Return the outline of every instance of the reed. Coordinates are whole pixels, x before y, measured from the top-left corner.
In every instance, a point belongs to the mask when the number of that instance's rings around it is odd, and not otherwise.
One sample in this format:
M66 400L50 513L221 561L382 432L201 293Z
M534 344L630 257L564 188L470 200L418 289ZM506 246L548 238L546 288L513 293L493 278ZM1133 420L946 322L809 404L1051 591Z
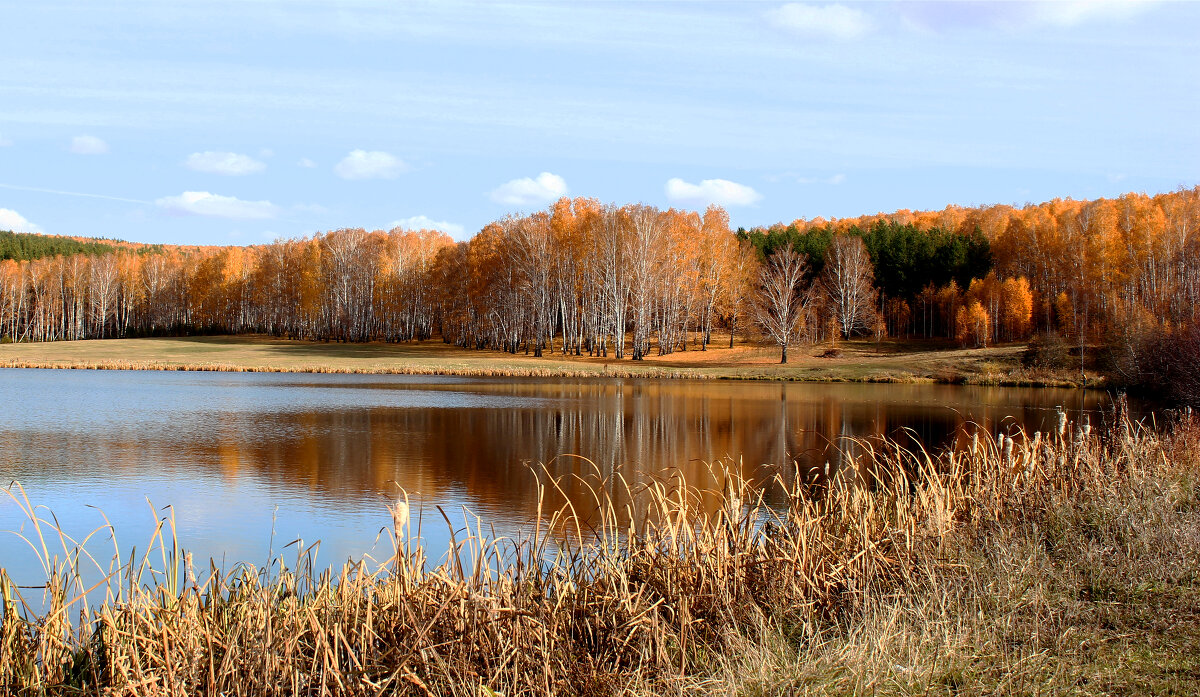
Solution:
M908 694L1085 693L1135 671L1109 635L1102 604L1152 577L1159 586L1142 592L1192 603L1200 553L1197 475L1200 470L1200 426L1186 421L1158 433L1122 420L1109 429L1064 428L1053 434L976 434L960 449L931 453L890 441L851 441L844 451L854 464L830 473L783 468L770 480L750 482L725 462L711 465L719 487L701 490L675 476L636 486L620 478L590 483L590 505L550 504L584 483L543 477L540 515L520 537L498 538L479 524L452 531L450 550L436 563L422 546L404 494L392 509L392 557L377 566L358 561L334 570L315 568L302 550L293 565L198 572L173 537L173 517L166 516L142 557L115 549L111 563L90 557L15 489L12 494L33 522L28 539L43 560L47 581L40 603L28 602L0 570L0 692L17 695L312 695Z

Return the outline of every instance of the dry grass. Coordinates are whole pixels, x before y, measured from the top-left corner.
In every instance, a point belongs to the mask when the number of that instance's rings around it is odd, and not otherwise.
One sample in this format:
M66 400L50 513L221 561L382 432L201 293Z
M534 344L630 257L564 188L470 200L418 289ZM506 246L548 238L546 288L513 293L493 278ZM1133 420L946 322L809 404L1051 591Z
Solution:
M481 527L460 531L443 562L431 563L413 530L404 498L393 508L395 556L377 570L353 563L334 573L309 568L302 553L293 569L268 573L244 565L230 573L198 572L174 540L166 517L147 555L100 562L72 554L73 541L59 540L69 554L55 558L41 539L56 540L51 524L42 520L31 542L42 550L48 581L44 609L35 612L2 577L4 612L0 625L0 684L9 694L220 695L873 694L1191 694L1200 688L1200 623L1196 583L1200 568L1200 424L1181 423L1165 436L1123 423L1095 434L1065 424L1061 432L1014 439L980 434L965 451L929 454L890 443L854 443L858 466L827 477L783 469L773 481L751 483L722 468L723 490L698 491L675 479L635 490L618 481L592 482L595 510L548 510L522 539L495 539ZM108 579L88 595L82 568L99 567ZM544 501L580 483L545 480ZM36 523L39 513L16 493Z
M788 365L779 365L777 349L740 341L732 350L718 338L707 351L688 350L637 362L601 357L550 355L541 358L490 351L471 351L434 342L403 344L371 343L354 344L295 341L258 337L209 337L122 339L0 345L0 367L107 369L451 375L491 377L644 377L709 379L786 380L830 382L951 383L1016 386L1075 386L1080 380L1076 371L1030 371L1019 366L1023 345L963 350L934 343L890 341L879 343L863 340L838 343L842 353L836 358L823 358L824 346L801 347L791 353ZM1088 385L1101 386L1102 380L1092 374Z

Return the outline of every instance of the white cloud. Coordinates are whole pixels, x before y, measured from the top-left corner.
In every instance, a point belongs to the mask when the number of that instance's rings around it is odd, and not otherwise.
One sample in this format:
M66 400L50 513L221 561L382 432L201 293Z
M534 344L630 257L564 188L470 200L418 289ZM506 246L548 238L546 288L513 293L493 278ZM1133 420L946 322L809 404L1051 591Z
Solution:
M745 206L755 204L763 197L751 187L723 179L714 179L704 180L695 185L678 178L672 178L666 183L665 192L671 202L685 205L700 206L715 204L723 206Z
M381 151L366 151L358 149L352 151L334 167L335 174L343 179L354 180L381 178L390 179L395 177L407 170L407 165L400 159L389 153Z
M73 138L69 149L71 153L86 155L95 155L108 153L109 149L108 144L100 138L89 135L81 135Z
M872 26L871 18L861 10L839 4L819 5L800 3L788 3L766 13L768 20L776 26L807 37L832 38L845 40L859 38L869 32Z
M317 163L312 160L308 158L302 158L297 162L297 166L304 168L317 168Z
M489 195L492 201L503 205L518 206L538 205L548 203L563 196L569 191L563 177L547 172L542 172L535 178L523 178L511 180L493 190Z
M229 152L221 152L206 151L191 154L184 163L186 167L194 171L232 176L240 176L260 172L267 168L265 164L246 155Z
M407 230L436 230L447 233L456 240L462 239L466 228L462 225L445 221L436 221L424 215L418 215L411 217L394 221L390 224L390 228L401 228Z
M203 192L188 191L180 195L160 198L155 201L156 205L172 213L234 219L273 219L278 213L278 207L268 201L245 201L232 197Z
M41 227L29 221L17 212L13 210L5 208L0 208L0 230L17 232L38 233L44 232Z

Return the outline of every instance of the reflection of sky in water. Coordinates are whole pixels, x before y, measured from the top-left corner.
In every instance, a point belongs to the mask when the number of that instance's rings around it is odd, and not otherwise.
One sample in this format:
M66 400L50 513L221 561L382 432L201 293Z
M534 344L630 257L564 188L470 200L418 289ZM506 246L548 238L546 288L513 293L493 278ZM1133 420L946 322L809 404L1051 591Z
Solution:
M104 523L95 507L102 509L117 528L124 556L132 545L145 547L156 521L149 505L174 507L181 543L200 559L261 564L291 540L321 541L319 563L332 564L368 553L387 556L388 546L371 549L381 529L392 524L386 508L401 486L415 494L414 507L424 506L423 531L433 557L441 556L448 538L437 504L460 526L464 506L507 535L534 516L536 482L525 462L547 462L564 453L588 455L604 475L620 472L634 484L674 466L702 485L708 473L702 462L722 457L742 458L748 472L762 463L837 460L825 447L841 438L911 430L921 441L937 447L967 418L992 431L1011 425L1047 429L1054 420L1055 405L1095 411L1105 396L1075 391L904 385L844 385L714 381L478 379L453 377L0 370L0 479L21 481L34 504L47 506L71 534L83 534ZM19 576L36 577L29 550L13 536L0 536L0 564ZM20 511L5 497L0 497L0 530L21 527ZM549 467L555 475L590 472L591 466L575 458L559 458ZM591 498L574 482L564 492L575 503ZM99 538L89 547L104 557L112 553Z
M505 398L475 393L421 389L421 385L443 380L452 387L459 379L389 376L385 385L373 376L305 376L303 381L290 374L233 374L229 373L90 371L26 371L6 370L0 388L0 397L6 400L0 414L0 429L18 428L25 432L70 430L75 433L135 428L140 432L160 426L177 432L213 414L257 416L267 413L319 409L324 410L377 407L414 408L471 408L537 406L536 398Z

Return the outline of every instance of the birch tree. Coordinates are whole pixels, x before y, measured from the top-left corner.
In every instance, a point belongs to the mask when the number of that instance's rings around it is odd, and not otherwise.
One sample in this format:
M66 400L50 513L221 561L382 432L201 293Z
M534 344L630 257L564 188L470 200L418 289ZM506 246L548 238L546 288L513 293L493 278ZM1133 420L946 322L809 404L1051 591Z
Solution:
M781 349L781 363L787 363L788 348L800 335L804 328L807 307L812 295L803 291L802 285L807 268L807 260L789 245L777 249L768 260L760 274L758 295L755 306L755 317L761 327Z
M827 255L826 264L820 282L843 338L848 338L855 332L868 330L872 325L875 315L876 293L873 283L873 270L869 255L861 238L854 236L840 235L834 237Z

